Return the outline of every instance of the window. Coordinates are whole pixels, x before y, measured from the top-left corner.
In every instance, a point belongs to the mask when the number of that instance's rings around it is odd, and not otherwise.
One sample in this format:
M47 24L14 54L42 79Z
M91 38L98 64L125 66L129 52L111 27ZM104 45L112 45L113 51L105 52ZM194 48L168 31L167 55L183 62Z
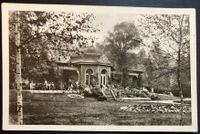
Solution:
M106 85L107 83L107 72L104 68L101 72L101 85Z
M87 69L86 74L86 85L91 85L94 78L94 74L92 69Z

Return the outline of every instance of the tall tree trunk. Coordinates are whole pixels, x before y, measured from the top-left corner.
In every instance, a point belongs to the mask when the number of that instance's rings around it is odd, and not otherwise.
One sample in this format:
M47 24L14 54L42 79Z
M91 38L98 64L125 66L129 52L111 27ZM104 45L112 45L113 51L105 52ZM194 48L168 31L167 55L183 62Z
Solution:
M182 16L179 21L179 33L180 35L178 47L178 55L177 64L178 62L177 74L178 86L180 93L181 104L180 111L181 117L180 121L180 125L183 125L183 90L181 84L181 75L180 77L181 73L181 52L182 44L183 36L182 29L184 16Z
M180 121L180 125L183 125L183 90L181 84L181 75L180 77L181 73L181 68L180 70L181 62L181 48L180 50L181 45L179 45L178 55L177 64L178 64L177 71L177 78L178 86L180 94L181 104L180 111L181 117Z
M121 84L125 89L126 85L126 73L127 73L125 69L122 70L121 80Z
M23 124L23 109L22 94L22 87L21 72L21 56L20 41L20 35L19 28L20 22L19 15L19 11L17 11L17 15L16 17L17 19L15 29L16 34L15 38L16 46L16 76L15 81L16 81L17 97L17 122L19 125Z
M121 84L124 88L124 73L122 71L121 78Z

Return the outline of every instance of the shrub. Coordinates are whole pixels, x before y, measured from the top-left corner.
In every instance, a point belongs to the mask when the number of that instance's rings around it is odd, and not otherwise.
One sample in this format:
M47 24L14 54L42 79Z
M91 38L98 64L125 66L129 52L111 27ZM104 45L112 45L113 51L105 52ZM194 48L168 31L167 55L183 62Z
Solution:
M151 100L160 100L160 98L156 95L152 94L154 95L151 95Z
M107 99L105 96L101 95L97 97L97 100L102 101L108 100Z
M165 93L170 91L168 89L160 88L155 88L154 91L154 93L164 94Z
M182 84L183 92L183 97L185 97L190 98L191 96L191 86L188 84ZM173 91L172 89L172 94L175 96L180 97L180 92L177 85L175 85L172 87Z
M99 100L105 100L105 97L104 99L105 96L103 98L103 95L101 91L100 92L100 88L97 87L93 87L92 90L91 88L89 92L85 90L83 90L84 96L89 97L93 97L98 99Z

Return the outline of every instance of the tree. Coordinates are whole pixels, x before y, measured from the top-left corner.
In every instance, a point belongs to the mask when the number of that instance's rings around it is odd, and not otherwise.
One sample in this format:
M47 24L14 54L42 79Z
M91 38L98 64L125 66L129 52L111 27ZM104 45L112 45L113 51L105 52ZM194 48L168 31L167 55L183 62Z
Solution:
M189 57L189 48L190 42L189 33L189 16L187 15L169 15L163 14L165 15L148 15L144 16L144 20L140 22L142 27L143 25L143 32L145 33L149 33L145 36L143 37L147 37L152 40L157 42L162 46L160 51L160 55L165 56L168 61L170 61L171 66L160 66L156 69L165 70L160 72L157 78L171 74L172 76L172 74L176 75L176 83L180 93L181 101L181 105L183 105L183 89L182 85L183 83L181 80L182 76L182 72L187 71L189 70L190 60L189 58L185 58L188 60L184 60L183 56L184 57ZM181 125L182 123L182 107L181 109ZM152 47L150 46L148 45L148 47Z
M142 76L140 73L138 76L137 86L140 88L141 88L143 83Z
M19 15L19 11L16 12L17 16L15 28L15 40L17 49L16 50L16 73L15 78L17 93L17 110L18 124L23 124L23 109L22 94L22 88L21 83L22 85L21 78L21 55L20 40L19 25L20 27L19 22L20 20Z
M92 39L90 36L84 36L84 33L90 33L98 31L97 29L92 27L91 23L95 18L94 14L83 13L77 14L73 13L59 12L52 12L30 11L13 11L9 13L9 47L10 55L9 59L10 63L10 83L13 83L12 76L15 76L17 92L17 103L18 119L18 124L23 124L23 113L22 92L21 77L27 77L32 80L35 77L43 77L47 74L46 70L50 67L48 62L55 61L56 54L63 55L69 55L73 53L78 53L80 47L87 47L88 41ZM51 51L54 55L49 56ZM59 53L55 54L55 51ZM20 75L22 70L22 76ZM22 66L20 65L22 61Z
M40 74L43 76L47 73L44 71L48 69L51 62L57 60L59 56L67 56L79 52L79 48L85 47L94 39L90 36L85 36L85 33L91 33L99 31L97 28L92 27L92 22L95 18L94 14L82 13L77 13L77 14L70 12L69 13L63 12L53 12L25 11L20 11L20 29L19 27L21 37L20 42L21 42L22 60L22 77L27 78L34 78ZM15 21L16 17L15 15L16 11L10 12L9 19L9 28L10 32L9 37L10 57L11 65L15 64L15 59L14 61L15 53L15 46L14 33ZM10 75L13 75L15 70L13 65L10 68Z
M124 87L126 83L126 79L128 68L129 67L131 62L129 57L133 55L130 54L132 49L138 47L140 43L140 40L139 35L137 29L133 23L126 22L122 22L122 23L115 25L114 28L113 32L109 33L109 35L106 40L108 46L107 47L107 51L108 49L110 53L109 54L110 60L113 64L115 68L121 72L122 72L122 78L121 83Z
M17 11L13 11L15 12L9 12L9 51L10 57L9 55L10 63L10 83L13 83L14 76L16 70L15 66L16 62L15 56L16 58L16 48L17 50L15 38L16 34L15 35L16 24L18 23L18 28L17 32L19 32L20 37L19 42L20 40L20 44L21 54L24 55L26 54L26 49L27 47L29 51L32 51L32 49L28 48L33 44L29 45L32 39L33 40L34 40L33 37L34 37L31 33L31 29L26 20L26 16L27 18L30 14L30 12L19 12L17 16ZM23 58L28 57L27 55L22 57L22 64L24 63ZM36 40L40 39L36 37L35 36L35 40ZM41 22L45 21L42 18ZM39 20L38 22L40 22ZM28 63L27 65L29 65ZM14 88L13 86L12 88ZM18 18L18 21L17 20ZM41 24L42 26L42 23Z
M153 74L153 78L151 78L151 85L155 88L160 89L169 90L170 82L170 78L168 72L168 71L172 69L171 68L169 64L170 64L169 57L163 53L162 49L159 42L152 42L153 46L154 47L150 50L149 54L151 57L151 59L150 59L153 64L153 70L151 70Z

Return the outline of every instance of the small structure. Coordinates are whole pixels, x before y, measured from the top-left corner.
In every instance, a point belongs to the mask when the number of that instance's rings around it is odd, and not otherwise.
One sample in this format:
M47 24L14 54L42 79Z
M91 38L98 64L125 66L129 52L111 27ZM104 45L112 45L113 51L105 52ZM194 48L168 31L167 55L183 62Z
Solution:
M143 75L145 68L144 70L144 66L140 65L135 66L137 65L130 67L129 66L127 73L127 78L128 76L127 80L127 84L133 86L133 87L137 87L139 78L140 78L140 75L142 78L142 73ZM121 81L122 72L117 71L114 69L112 69L111 76L112 80L117 82L120 83Z
M120 72L116 72L112 66L111 63L106 56L107 55L102 54L93 47L88 48L90 49L86 49L82 51L83 53L79 55L72 55L68 61L64 60L64 61L61 60L56 62L57 64L57 69L58 73L61 77L60 82L60 88L64 90L65 86L69 87L71 82L76 82L82 86L85 87L87 86L100 85L104 86L109 84L113 78L117 75L120 77ZM142 70L130 69L128 73L131 79L131 82L136 81L134 80L138 78L138 75L143 73L143 71ZM111 77L112 74L112 79Z
M111 76L111 67L112 67L110 62L106 56L99 53L93 48L89 48L91 49L89 50L93 52L83 51L83 53L79 55L75 55L71 56L70 60L66 61L58 61L57 63L57 67L60 75L61 73L62 77L60 84L60 88L64 88L64 85L69 85L71 81L78 81L78 83L84 87L88 85L88 86L93 85L97 85L95 84L102 85L107 85Z

